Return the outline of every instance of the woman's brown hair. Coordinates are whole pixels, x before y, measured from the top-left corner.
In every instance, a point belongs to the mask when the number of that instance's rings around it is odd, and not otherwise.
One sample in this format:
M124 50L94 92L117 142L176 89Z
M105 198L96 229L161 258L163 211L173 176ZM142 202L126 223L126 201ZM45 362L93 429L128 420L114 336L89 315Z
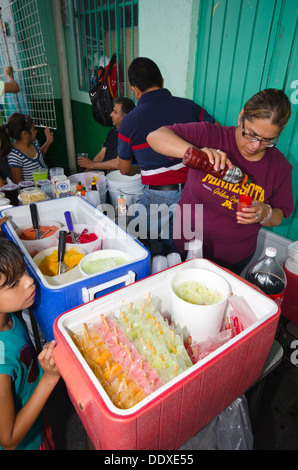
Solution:
M254 119L270 119L273 125L277 125L280 129L282 131L289 121L291 114L291 104L286 94L282 90L274 89L265 89L255 94L244 106L243 119L250 121Z

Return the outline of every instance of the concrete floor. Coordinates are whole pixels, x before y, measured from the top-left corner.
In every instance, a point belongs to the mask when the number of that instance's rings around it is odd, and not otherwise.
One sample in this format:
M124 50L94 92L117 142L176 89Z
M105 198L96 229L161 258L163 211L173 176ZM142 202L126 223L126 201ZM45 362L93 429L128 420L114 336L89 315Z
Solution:
M291 355L293 351L293 342L297 339L287 330L287 322L282 319L277 332L276 338L282 346L284 351L281 362L258 386L262 393L258 404L256 418L251 421L255 450L298 450L298 365L294 365L291 361ZM63 381L61 380L52 395L46 407L46 412L52 426L54 439L57 450L90 450L88 436L67 394ZM245 395L250 406L254 387ZM298 342L296 348L298 352Z

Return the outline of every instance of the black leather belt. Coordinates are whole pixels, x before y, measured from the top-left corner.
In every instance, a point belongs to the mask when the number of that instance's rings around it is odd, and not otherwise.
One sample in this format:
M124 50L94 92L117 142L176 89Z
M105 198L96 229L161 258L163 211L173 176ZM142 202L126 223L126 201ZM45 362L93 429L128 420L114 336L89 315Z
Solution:
M155 185L148 185L148 188L151 190L165 191L176 190L182 190L185 184L186 183L183 183L179 184L161 185L153 186Z

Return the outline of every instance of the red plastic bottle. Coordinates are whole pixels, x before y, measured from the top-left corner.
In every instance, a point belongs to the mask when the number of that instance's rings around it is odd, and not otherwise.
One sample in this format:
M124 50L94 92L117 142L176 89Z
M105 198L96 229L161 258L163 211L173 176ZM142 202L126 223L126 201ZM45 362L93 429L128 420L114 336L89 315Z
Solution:
M203 171L215 177L223 180L230 183L236 183L245 184L248 180L247 175L242 173L242 172L239 168L235 166L231 169L226 165L224 169L215 170L214 165L210 163L208 156L206 153L196 147L190 146L185 153L182 161L185 166Z

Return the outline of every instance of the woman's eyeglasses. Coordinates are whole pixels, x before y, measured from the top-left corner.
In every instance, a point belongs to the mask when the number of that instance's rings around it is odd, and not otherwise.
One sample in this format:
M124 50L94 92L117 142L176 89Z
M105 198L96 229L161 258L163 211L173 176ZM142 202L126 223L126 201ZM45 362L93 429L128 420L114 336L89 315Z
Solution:
M275 147L277 143L279 136L279 134L276 138L272 139L260 139L250 134L245 132L244 127L244 122L243 120L242 127L242 137L251 142L260 142L260 144L266 147Z

